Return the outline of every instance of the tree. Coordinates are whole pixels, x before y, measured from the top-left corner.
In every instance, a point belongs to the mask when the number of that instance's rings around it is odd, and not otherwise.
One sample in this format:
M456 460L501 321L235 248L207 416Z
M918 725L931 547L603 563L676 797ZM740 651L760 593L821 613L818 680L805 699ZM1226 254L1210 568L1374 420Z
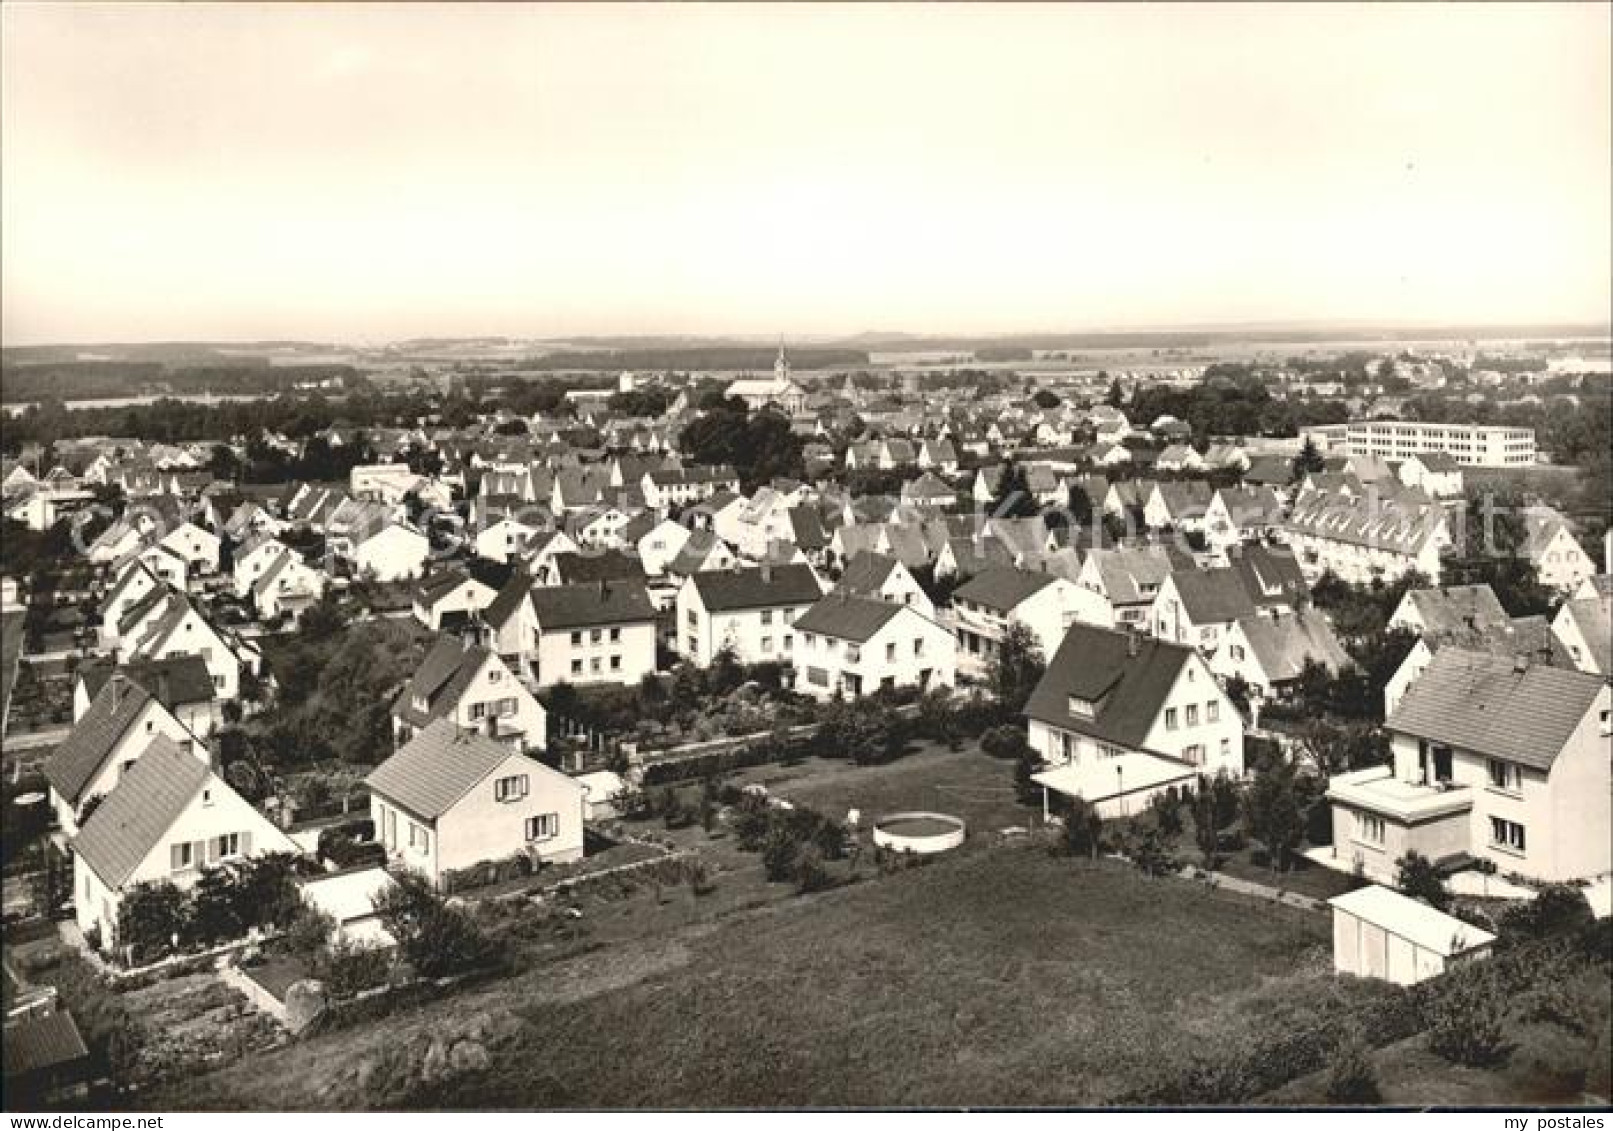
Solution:
M1079 798L1072 798L1063 816L1064 825L1059 840L1060 847L1066 854L1095 861L1100 847L1102 823L1096 809Z
M1433 907L1442 911L1448 909L1450 897L1443 877L1431 860L1414 851L1409 851L1397 861L1396 886L1407 896L1423 900Z
M1084 528L1091 523L1093 515L1093 504L1085 489L1081 485L1072 483L1068 489L1067 504L1069 520L1074 526Z
M958 712L953 702L950 688L936 687L924 693L918 701L917 719L920 732L933 740L944 743L951 749L957 749L961 743Z
M1058 406L1062 402L1057 395L1046 389L1039 389L1032 395L1032 400L1036 407L1045 410L1049 410Z
M160 881L138 885L126 893L118 910L116 935L119 943L128 949L134 963L139 964L157 958L171 949L177 939L183 936L187 929L190 909L187 895L170 882Z
M1027 752L1032 752L1024 729L1011 724L1004 724L992 728L983 734L980 741L981 749L990 756L1005 760L1022 758Z
M191 900L190 934L200 941L209 944L240 937L245 927L238 910L239 904L234 879L227 868L204 868L192 891Z
M902 736L887 708L871 699L847 700L838 696L824 705L818 733L819 740L830 752L844 755L857 764L864 765L888 761L902 748Z
M1287 870L1293 850L1298 846L1304 830L1304 822L1292 764L1279 762L1258 774L1243 799L1243 819L1247 834L1259 841L1266 849L1271 870Z
M1029 489L1027 476L1024 468L1011 461L1004 465L989 513L994 517L1012 518L1029 517L1039 514L1039 508Z
M1291 465L1291 482L1298 482L1310 474L1319 473L1325 469L1325 459L1312 438L1307 436L1301 449L1294 458Z
M761 844L761 854L764 871L769 881L778 882L792 878L800 850L799 840L784 822L777 820L770 820L767 832Z
M1111 380L1105 400L1108 406L1118 409L1123 407L1125 403L1124 391L1118 378ZM1105 375L1100 373L1099 378Z
M400 954L424 977L440 977L493 964L500 958L500 948L481 932L467 914L457 908L449 907L424 876L411 871L405 871L395 876L395 883L373 900L380 922L397 942Z
M1045 673L1046 661L1040 645L1031 629L1020 621L1009 623L991 663L988 677L1004 716L1016 717L1023 711L1030 696Z

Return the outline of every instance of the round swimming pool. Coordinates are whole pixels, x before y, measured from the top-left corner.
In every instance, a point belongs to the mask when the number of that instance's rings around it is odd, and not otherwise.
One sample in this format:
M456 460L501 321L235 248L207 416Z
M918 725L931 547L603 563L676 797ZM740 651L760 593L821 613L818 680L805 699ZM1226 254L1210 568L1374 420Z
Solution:
M962 845L966 835L966 826L962 820L946 814L914 811L890 814L874 822L872 838L875 845L898 851L911 852L920 855L940 853Z

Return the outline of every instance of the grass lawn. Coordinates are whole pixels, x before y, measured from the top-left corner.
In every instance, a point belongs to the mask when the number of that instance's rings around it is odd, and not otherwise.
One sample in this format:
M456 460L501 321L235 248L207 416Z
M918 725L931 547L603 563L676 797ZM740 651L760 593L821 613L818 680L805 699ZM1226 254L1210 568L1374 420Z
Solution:
M1103 1104L1148 1076L1166 1053L1242 1039L1293 1015L1328 978L1328 918L1109 865L1087 866L1023 844L957 854L916 869L808 897L781 899L717 920L699 917L684 928L598 948L379 1022L306 1041L145 1098L159 1107L353 1107L375 1102L375 1091L354 1081L354 1065L410 1038L488 1014L514 1016L513 1033L493 1043L491 1064L409 1101L451 1107L566 1107L1061 1104Z
M1223 859L1217 871L1226 875L1324 900L1355 890L1364 883L1351 874L1331 869L1296 855L1291 868L1286 872L1274 872L1263 862L1256 862L1254 850L1247 847Z
M765 765L737 773L733 780L742 785L761 784L785 799L811 807L836 820L844 820L850 808L860 810L862 832L867 833L876 818L891 813L912 810L938 812L964 819L972 841L983 842L1005 827L1025 827L1040 819L1040 812L1018 804L1014 796L1012 763L987 756L972 742L955 752L941 745L921 743L895 762L873 766L858 766L842 760L810 758L795 765Z

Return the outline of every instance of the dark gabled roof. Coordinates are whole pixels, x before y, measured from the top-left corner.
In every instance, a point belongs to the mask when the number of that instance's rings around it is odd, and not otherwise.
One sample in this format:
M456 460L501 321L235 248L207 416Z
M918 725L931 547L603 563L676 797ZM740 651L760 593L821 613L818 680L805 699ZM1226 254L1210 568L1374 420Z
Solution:
M1231 568L1205 570L1190 569L1173 571L1171 578L1182 606L1192 623L1200 626L1233 621L1256 614L1255 603L1246 589L1238 571Z
M1437 651L1424 671L1409 687L1398 708L1385 724L1385 729L1548 771L1605 686L1605 677L1447 646Z
M849 558L835 589L854 595L877 597L881 588L894 570L903 565L899 559L867 550L858 550Z
M121 669L122 674L154 696L171 711L181 705L212 701L217 696L210 673L200 655L186 654L158 660L138 658ZM119 670L114 663L107 661L80 666L78 674L85 684L86 693L92 703L114 672Z
M480 734L464 734L448 719L435 720L367 776L366 783L372 792L393 802L421 819L432 820L449 811L456 803L511 758L519 759L523 772L533 775L549 775L569 781L565 776Z
M89 1054L71 1014L63 1008L49 1014L24 1019L6 1026L3 1044L3 1069L5 1078L11 1080L59 1068L77 1061L87 1061Z
M1230 567L1236 572L1246 591L1257 606L1276 604L1290 605L1309 591L1298 561L1291 548L1271 548L1257 543L1242 544L1229 552Z
M606 549L563 553L553 556L552 564L563 584L571 585L608 580L644 580L646 576L641 559L619 550Z
M509 580L500 589L483 614L485 622L494 628L502 628L513 614L519 609L532 587L532 578L523 567L513 570Z
M157 735L123 775L118 784L94 810L72 843L73 849L109 888L119 889L162 838L211 776L206 762L184 751L167 736Z
M694 585L705 608L712 612L810 604L817 601L822 594L816 578L809 566L802 564L788 564L732 571L703 571L691 575L690 583Z
M1036 572L1010 567L989 568L972 578L954 592L952 600L969 602L1005 613L1010 612L1020 604L1057 580L1056 575L1044 572Z
M1191 648L1078 623L1072 624L1028 702L1025 713L1029 718L1135 750L1141 749L1180 672L1195 654ZM1096 712L1091 719L1071 714L1068 703L1073 696L1094 703Z
M128 680L111 679L106 681L82 718L77 722L68 736L55 750L43 769L55 791L71 803L79 802L81 792L104 763L108 755L152 697L143 686Z
M836 592L821 599L795 621L796 632L808 632L861 643L871 638L890 620L908 606L854 596L841 592Z
M654 622L656 613L642 581L605 580L596 583L536 588L531 591L531 601L541 632L548 632L610 624Z
M824 529L821 517L816 509L808 506L797 506L789 509L788 514L791 523L796 545L805 550L815 550L824 548L828 543L828 536Z
M486 650L454 635L444 635L439 637L408 684L403 688L394 704L393 713L412 726L422 727L457 703L466 688L490 653ZM425 711L414 707L416 699L424 699L427 704Z

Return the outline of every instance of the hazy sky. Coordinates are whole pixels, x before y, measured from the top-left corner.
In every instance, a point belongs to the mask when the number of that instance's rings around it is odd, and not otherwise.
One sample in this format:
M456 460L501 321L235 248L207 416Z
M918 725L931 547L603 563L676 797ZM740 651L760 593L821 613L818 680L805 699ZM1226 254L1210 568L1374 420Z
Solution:
M1611 9L1599 4L1496 6L668 6L5 5L0 11L3 328L5 342L290 337L357 339L456 334L978 332L1275 320L1501 321L1606 319L1610 308Z

